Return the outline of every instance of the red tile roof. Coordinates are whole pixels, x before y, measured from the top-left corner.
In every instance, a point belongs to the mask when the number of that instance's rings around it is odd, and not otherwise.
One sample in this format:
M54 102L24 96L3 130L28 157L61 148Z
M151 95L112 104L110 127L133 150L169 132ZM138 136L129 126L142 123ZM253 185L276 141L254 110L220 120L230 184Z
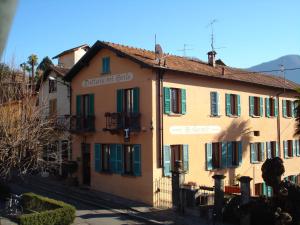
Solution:
M117 53L145 66L160 69L188 73L196 75L228 80L244 82L278 88L283 88L293 90L300 87L298 84L289 80L285 80L278 76L263 74L264 73L251 72L243 69L233 68L228 66L218 65L218 64L214 67L203 61L193 58L184 57L168 54L162 54L161 60L155 59L155 52L143 49L107 42L97 41L86 54L70 71L66 76L66 80L71 80L84 65L99 51L103 48L107 48Z

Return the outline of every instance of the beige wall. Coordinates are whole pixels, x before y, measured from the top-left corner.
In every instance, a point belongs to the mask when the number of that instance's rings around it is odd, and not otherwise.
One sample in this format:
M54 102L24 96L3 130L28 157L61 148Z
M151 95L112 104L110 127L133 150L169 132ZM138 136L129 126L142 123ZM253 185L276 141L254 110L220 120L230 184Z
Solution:
M78 62L79 60L86 52L87 51L82 48L80 48L76 50L63 55L58 58L58 64L61 65L66 68L71 68L74 64Z

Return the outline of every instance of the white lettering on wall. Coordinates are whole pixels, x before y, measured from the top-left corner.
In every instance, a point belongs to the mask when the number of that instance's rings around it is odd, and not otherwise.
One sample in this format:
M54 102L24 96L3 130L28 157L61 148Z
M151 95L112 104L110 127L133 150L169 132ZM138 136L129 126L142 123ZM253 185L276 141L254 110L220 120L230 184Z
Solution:
M101 77L94 78L85 80L82 82L82 87L92 87L97 86L110 84L129 81L133 79L133 73L129 72L120 74L112 75L105 75Z
M219 126L213 125L209 125L207 126L171 126L169 130L171 134L178 135L184 134L186 135L203 134L216 134L221 132L221 127Z

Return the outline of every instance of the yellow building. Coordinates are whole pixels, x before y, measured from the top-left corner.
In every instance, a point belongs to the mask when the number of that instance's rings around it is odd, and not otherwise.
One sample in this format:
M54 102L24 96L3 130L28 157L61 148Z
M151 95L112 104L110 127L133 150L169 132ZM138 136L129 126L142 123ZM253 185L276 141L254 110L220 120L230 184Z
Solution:
M293 136L295 128L294 109L296 94L295 89L298 85L290 81L274 76L248 72L226 66L219 60L215 61L215 52L208 53L209 58L208 63L196 59L164 54L158 45L155 52L106 42L97 41L69 72L65 78L71 82L72 90L72 115L76 115L73 121L73 160L77 160L80 165L79 174L80 182L94 189L155 205L155 195L158 191L154 181L170 176L175 160L181 160L186 171L185 182L195 182L199 185L213 186L212 175L217 174L225 174L225 185L234 185L238 176L249 176L253 178L251 182L252 195L267 191L261 176L260 167L265 158L277 156L284 158L286 170L285 176L293 179L299 174L300 156L299 141Z

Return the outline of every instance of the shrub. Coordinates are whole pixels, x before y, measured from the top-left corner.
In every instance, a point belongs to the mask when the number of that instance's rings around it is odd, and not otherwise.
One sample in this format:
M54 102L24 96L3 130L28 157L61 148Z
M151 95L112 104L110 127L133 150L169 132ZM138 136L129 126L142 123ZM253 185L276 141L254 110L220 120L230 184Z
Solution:
M75 208L72 206L63 202L48 198L32 193L27 193L23 195L22 203L25 211L29 211L33 212L29 214L24 214L19 217L19 223L22 225L67 225L71 224L74 220L75 216Z
M7 185L2 181L0 181L0 199L4 200L9 197L10 197L10 191L11 193L9 186Z

